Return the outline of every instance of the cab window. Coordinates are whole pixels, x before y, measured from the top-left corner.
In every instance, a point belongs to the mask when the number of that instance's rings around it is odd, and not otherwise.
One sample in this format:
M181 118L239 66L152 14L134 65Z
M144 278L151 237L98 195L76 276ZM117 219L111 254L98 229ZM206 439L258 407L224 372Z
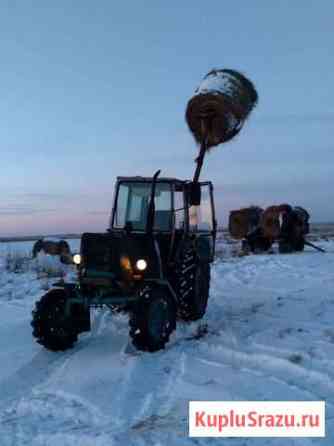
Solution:
M121 182L119 186L114 221L114 228L123 228L129 223L135 231L144 231L146 228L147 216L151 193L151 183L145 182ZM167 183L158 183L156 184L155 203L155 209L154 230L161 231L167 231L171 229L172 222L171 203L171 186Z
M212 212L211 197L209 185L201 185L201 202L200 206L191 206L189 209L189 226L191 231L210 232L213 230L213 217Z

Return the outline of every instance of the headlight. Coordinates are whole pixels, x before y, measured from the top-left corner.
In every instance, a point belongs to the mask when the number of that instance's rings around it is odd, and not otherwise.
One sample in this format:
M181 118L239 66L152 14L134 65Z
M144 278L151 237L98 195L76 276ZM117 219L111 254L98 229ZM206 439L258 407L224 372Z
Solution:
M139 261L138 259L136 263L136 267L139 271L143 271L146 270L147 266L147 262L143 259L139 259Z
M77 265L80 265L81 261L81 255L79 254L75 254L73 257L73 263Z

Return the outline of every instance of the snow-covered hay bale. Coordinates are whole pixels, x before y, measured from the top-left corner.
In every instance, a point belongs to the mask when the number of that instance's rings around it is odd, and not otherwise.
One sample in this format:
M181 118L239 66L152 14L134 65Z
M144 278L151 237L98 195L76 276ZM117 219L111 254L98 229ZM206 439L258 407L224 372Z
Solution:
M228 69L222 69L220 70L212 70L206 75L192 98L188 101L186 112L186 120L190 130L198 143L201 143L206 136L207 140L207 148L209 148L225 142L233 138L241 129L245 121L256 104L258 99L258 95L253 83L242 74L237 71Z
M236 239L244 239L247 235L258 227L262 213L263 213L263 209L255 206L250 207L231 211L229 217L229 232L232 237Z
M72 262L71 250L69 245L67 241L63 240L56 241L50 240L45 240L39 239L34 245L32 251L33 259L41 252L45 252L43 253L54 256L59 256L61 261L66 264L71 264Z

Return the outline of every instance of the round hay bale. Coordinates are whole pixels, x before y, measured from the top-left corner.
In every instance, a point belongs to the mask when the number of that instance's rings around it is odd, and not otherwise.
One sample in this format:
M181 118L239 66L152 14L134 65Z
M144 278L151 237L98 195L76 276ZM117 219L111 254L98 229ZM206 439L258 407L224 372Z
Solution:
M261 208L254 206L247 208L243 208L239 210L234 210L230 212L229 219L229 231L232 237L236 239L242 239L246 237L249 233L253 231L258 227L263 210Z
M206 75L192 98L188 101L186 112L186 121L196 141L200 144L205 137L207 149L232 139L241 129L245 121L256 104L258 99L257 93L253 83L242 74L234 70L222 69L220 70L212 70Z
M284 213L289 213L293 210L292 209L291 205L284 203L285 204L281 204L278 206L279 212L283 214Z
M236 239L242 239L246 237L248 230L248 217L247 213L243 210L234 210L230 212L229 219L229 232L232 237Z
M274 240L279 239L281 231L280 216L281 210L280 206L271 206L266 208L262 216L261 222L261 226L265 237Z
M293 210L296 215L297 225L299 226L301 235L305 235L308 234L310 230L309 219L310 219L310 215L307 210L299 206L297 206L293 208Z
M308 222L310 218L310 215L306 209L299 206L295 206L293 209L303 221Z

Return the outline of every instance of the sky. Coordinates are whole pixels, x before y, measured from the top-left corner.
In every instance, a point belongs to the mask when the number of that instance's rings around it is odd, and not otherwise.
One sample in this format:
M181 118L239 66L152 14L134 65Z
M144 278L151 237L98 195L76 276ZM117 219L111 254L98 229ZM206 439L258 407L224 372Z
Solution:
M0 0L0 131L1 169L0 236L61 233L106 230L112 204L114 183L118 175L151 175L160 167L162 175L191 179L197 148L184 120L185 106L204 75L213 68L230 68L240 70L254 82L259 94L259 103L238 138L213 150L206 160L201 178L214 181L218 221L225 224L230 210L253 204L264 206L286 202L307 207L314 222L334 221L333 201L334 145L332 132L334 119L333 58L334 30L334 3L330 1L275 1L255 0L251 2L150 0L143 2L102 0L98 1Z

